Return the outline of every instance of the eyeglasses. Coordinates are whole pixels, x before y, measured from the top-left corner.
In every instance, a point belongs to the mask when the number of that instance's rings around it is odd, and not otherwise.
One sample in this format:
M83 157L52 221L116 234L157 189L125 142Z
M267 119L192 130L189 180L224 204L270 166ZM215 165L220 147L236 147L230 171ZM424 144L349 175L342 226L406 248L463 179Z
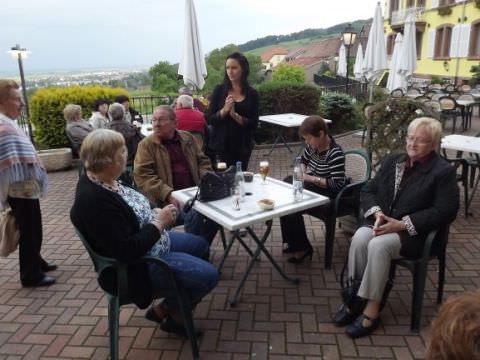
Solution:
M415 143L421 145L426 145L432 142L433 141L428 139L422 138L416 138L409 136L406 137L406 142L410 144L414 144Z

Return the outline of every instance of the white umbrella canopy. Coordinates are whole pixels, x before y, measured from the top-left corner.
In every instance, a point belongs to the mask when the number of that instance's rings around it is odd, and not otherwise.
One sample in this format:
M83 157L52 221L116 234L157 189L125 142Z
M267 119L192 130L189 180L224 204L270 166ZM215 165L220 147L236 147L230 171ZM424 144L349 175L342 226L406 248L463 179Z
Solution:
M362 66L363 64L363 51L361 43L359 43L357 50L357 52L354 67L354 75L355 79L361 79L363 76Z
M398 33L395 39L394 49L390 64L389 70L389 74L387 83L386 87L389 91L393 91L394 89L401 88L406 88L407 82L405 76L399 73L399 67L401 60L401 55L403 47L403 37L401 33Z
M207 73L204 56L202 51L195 8L193 0L185 0L185 15L184 38L181 60L179 64L178 74L182 75L183 77L184 84L191 87L194 87L198 90L202 89L205 83L204 77L208 74Z
M348 75L347 74L347 66L346 51L343 42L339 50L339 58L338 62L337 75L344 76Z
M417 65L416 37L415 17L414 13L410 13L406 19L404 30L404 34L403 41L398 70L399 74L405 77L406 82L410 79L416 69Z
M384 33L384 24L380 4L378 1L372 24L370 30L366 47L362 69L367 80L372 81L382 74L383 70L387 69L387 57Z

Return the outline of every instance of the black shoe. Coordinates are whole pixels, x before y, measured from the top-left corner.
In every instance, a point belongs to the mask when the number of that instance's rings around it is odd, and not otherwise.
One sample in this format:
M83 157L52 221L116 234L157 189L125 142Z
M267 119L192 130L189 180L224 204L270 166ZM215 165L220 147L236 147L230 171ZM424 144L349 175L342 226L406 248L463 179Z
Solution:
M50 264L46 262L43 262L41 266L41 271L44 272L48 272L57 270L58 266L54 264Z
M288 247L288 244L284 244L287 246L282 249L282 253L286 254L290 254L295 252L295 250L293 250L289 245Z
M160 318L156 312L155 312L153 307L150 307L145 314L145 318L151 321L156 322L159 324L162 324L162 322L165 318L166 317Z
M289 258L288 261L289 262L295 264L299 264L303 263L306 258L309 258L311 261L313 254L313 249L311 246L304 254L303 256L299 258L293 257Z
M333 319L335 325L339 327L342 327L347 325L351 323L359 316L361 312L360 313L356 312L352 312L345 304L342 304L342 305L335 315Z
M188 338L188 335L185 326L179 323L169 315L167 315L160 325L160 327L163 331L176 334L185 338ZM198 337L202 335L204 333L200 330L196 329L194 329L195 335Z
M42 277L37 280L33 281L22 281L22 286L25 287L37 287L48 286L54 284L56 281L57 280L53 277L48 276L46 275L42 275Z
M380 318L378 317L374 319L370 318L363 314L359 315L351 324L347 326L346 330L346 334L352 338L358 338L366 336L370 334L378 327L380 322ZM363 326L363 320L365 319L369 320L371 324L367 327Z

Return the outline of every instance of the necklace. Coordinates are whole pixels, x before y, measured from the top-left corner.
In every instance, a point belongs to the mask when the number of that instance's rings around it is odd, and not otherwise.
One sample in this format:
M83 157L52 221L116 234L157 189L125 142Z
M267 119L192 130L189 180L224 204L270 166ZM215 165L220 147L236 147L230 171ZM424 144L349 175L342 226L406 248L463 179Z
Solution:
M106 183L96 178L95 177L95 176L88 172L87 171L87 175L90 180L95 183L110 191L121 194L123 194L123 188L122 188L117 180L114 181L114 185L113 186Z

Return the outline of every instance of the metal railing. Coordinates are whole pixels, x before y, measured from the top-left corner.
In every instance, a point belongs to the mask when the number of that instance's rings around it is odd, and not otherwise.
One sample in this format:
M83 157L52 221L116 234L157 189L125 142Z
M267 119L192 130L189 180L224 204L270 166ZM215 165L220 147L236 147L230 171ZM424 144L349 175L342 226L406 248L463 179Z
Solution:
M415 15L415 21L419 21L421 18L421 14L425 11L425 7L413 7L409 8L395 11L392 12L391 19L391 25L400 25L404 23L405 23L406 18L409 14L413 12Z
M150 116L153 112L154 108L160 105L169 105L173 103L174 99L168 96L151 95L149 96L140 96L130 97L130 106L143 115Z

